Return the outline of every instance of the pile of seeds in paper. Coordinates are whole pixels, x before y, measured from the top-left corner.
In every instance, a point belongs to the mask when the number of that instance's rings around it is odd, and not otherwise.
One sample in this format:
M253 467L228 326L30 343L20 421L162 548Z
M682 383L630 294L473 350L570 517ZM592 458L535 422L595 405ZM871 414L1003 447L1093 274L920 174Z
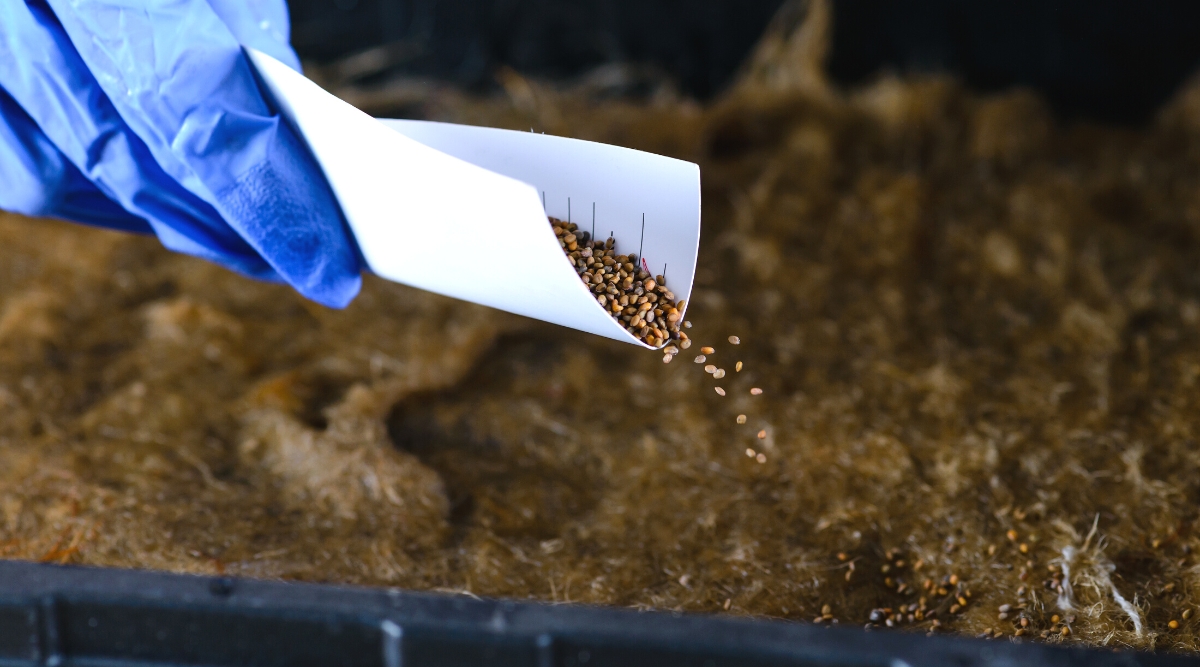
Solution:
M666 286L664 275L653 276L639 264L640 258L635 254L617 254L613 237L603 241L593 239L575 224L550 217L549 221L561 246L586 286L591 290L600 305L636 338L654 347L662 347L669 341L677 341L679 348L685 349L691 345L688 337L680 328L685 303L682 299L676 303L674 295Z

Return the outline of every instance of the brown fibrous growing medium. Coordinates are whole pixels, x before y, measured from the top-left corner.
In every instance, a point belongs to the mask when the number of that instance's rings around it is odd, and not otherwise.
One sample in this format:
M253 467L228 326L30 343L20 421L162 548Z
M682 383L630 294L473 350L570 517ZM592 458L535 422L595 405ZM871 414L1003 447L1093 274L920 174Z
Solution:
M342 312L313 306L283 286L259 283L163 249L155 239L0 215L0 558L367 585L771 618L1040 642L1191 651L1200 644L1200 196L1200 84L1191 83L1143 127L1114 127L1058 120L1027 90L979 96L942 77L887 77L851 91L832 88L820 78L820 23L768 35L742 79L717 101L704 105L663 94L643 105L507 77L507 97L480 99L445 88L366 109L378 116L418 112L429 119L550 132L633 147L701 164L705 225L685 330L701 345L739 335L736 354L722 345L702 363L665 364L627 344L512 316L368 277L362 295ZM736 367L719 397L703 363ZM359 104L379 104L380 90L340 90Z

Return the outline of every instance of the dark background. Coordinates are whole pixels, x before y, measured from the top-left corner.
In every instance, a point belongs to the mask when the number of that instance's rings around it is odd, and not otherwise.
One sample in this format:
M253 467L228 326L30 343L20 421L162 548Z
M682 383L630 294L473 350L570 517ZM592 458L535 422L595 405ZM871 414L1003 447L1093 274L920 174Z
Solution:
M388 72L441 80L484 92L495 86L496 69L506 65L526 75L556 79L574 79L603 65L616 63L649 66L674 80L682 92L702 100L712 98L728 84L783 0L337 0L291 0L294 45L306 61L328 63L375 46L391 45ZM1200 1L1179 0L834 0L834 32L828 70L834 80L846 86L868 81L883 71L956 73L977 90L992 91L1023 84L1041 91L1060 115L1123 123L1143 123L1200 64Z

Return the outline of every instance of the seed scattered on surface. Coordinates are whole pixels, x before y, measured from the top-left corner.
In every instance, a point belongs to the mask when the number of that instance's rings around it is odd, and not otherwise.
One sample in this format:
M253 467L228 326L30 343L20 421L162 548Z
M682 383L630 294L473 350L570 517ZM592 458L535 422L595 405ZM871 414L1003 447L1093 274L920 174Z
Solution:
M1183 620L1188 620L1192 617L1193 613L1193 609L1187 609L1182 612L1182 616Z
M725 610L729 610L731 605L731 599L729 598L728 597L724 603L723 607Z
M763 389L755 387L750 389L750 394L755 396L760 395L763 393Z
M1006 613L1012 610L1012 605L1008 604L1003 604L999 606L998 611L1002 613Z
M757 434L757 438L760 439L765 439L767 435L767 433L765 429L764 430L760 430Z
M1051 616L1051 622L1056 624L1060 622L1061 618L1059 615L1055 614Z
M705 346L700 349L701 353L706 355L715 353L715 349L709 346Z
M1060 632L1061 636L1065 637L1070 635L1071 633L1071 629L1067 626L1063 626Z
M735 365L735 372L739 372L742 370L743 366L743 362L741 361L737 361Z
M740 344L740 338L737 336L729 336L728 341L730 343L734 345L736 345Z
M1026 554L1029 552L1029 548L1028 544L1024 543L1021 543L1018 548L1018 549L1022 554Z
M695 357L694 362L698 364L704 363L706 361L706 357L703 355L699 355Z
M736 423L739 424L745 424L747 420L747 416L743 414L739 414L736 419ZM1186 612L1184 613L1188 613L1190 612Z
M713 373L713 377L716 379L720 379L724 377L726 373L724 369L717 368Z
M716 365L709 364L704 367L704 371L709 374L715 373L717 369Z
M1178 621L1173 619L1168 623L1168 627L1173 630L1178 629L1180 625Z
M1006 536L1009 541L1014 541L1014 542L1018 539L1018 535L1017 531L1011 529L1006 532Z
M725 390L722 388L718 386L719 387L714 387L715 392L719 395L721 396L725 396L726 394Z

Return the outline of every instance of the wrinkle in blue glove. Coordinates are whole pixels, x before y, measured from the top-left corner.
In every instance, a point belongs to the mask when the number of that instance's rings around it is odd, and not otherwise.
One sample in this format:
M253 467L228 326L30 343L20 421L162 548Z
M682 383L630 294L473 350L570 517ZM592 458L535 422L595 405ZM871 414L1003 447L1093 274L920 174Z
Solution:
M144 220L131 215L106 196L66 159L18 104L4 91L0 89L0 184L0 208L32 216L49 216L126 231L147 233L152 231Z
M33 154L50 166L56 153L94 186L88 193L110 202L106 214L81 221L129 229L139 227L128 219L142 220L170 248L215 261L256 278L286 281L311 299L337 308L346 305L362 286L357 250L332 193L307 149L287 124L265 103L240 44L247 43L296 66L296 58L287 45L287 10L279 0L68 0L0 2L0 84L59 151ZM124 227L113 223L113 201L126 212ZM12 133L29 145L30 130L15 124ZM74 192L44 179L45 193ZM81 218L42 204L44 212L76 220Z

